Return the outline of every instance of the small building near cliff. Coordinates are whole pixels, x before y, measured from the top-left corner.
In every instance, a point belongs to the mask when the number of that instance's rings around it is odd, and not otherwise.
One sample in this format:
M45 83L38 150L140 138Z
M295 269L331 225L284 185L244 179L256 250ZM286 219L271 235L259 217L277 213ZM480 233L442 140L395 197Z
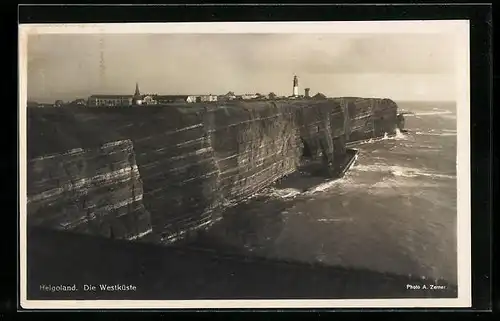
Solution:
M71 106L83 107L87 105L87 101L86 103L85 99L77 99L69 103L70 107Z
M229 92L223 95L220 95L217 97L218 101L228 101L236 99L237 97L234 92L230 91Z
M259 94L243 94L242 96L241 94L241 99L246 100L255 99L259 98Z
M159 104L172 103L184 103L207 102L214 102L218 101L217 95L208 94L210 95L155 95L151 97Z
M138 83L136 83L135 91L133 95L93 95L88 98L87 107L113 107L122 106L141 105L144 99L144 95L141 95Z
M153 95L146 95L141 98L143 106L144 105L153 105L157 104L157 102Z
M316 99L325 99L327 98L326 95L325 95L321 93L318 93L311 98Z
M128 106L132 105L133 101L133 95L93 95L89 97L87 104L88 107L103 107L124 106Z
M196 96L188 95L155 95L151 98L155 100L157 104L176 103L192 103L196 102Z
M218 99L217 95L214 95L210 94L208 95L201 95L195 96L198 98L199 96L199 101L204 102L214 102L218 100L217 97Z

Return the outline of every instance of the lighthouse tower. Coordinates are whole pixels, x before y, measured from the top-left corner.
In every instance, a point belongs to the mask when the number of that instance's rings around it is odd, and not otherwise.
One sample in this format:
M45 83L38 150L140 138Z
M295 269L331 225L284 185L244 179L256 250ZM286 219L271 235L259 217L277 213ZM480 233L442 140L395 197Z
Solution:
M297 76L294 76L293 81L293 95L294 97L298 97L299 95L299 91L298 80Z

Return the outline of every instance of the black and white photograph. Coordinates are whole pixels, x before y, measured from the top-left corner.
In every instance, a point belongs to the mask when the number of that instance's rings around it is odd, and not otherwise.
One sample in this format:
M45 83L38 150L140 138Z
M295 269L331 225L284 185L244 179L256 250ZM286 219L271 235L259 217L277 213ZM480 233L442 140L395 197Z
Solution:
M412 21L196 23L34 24L19 26L20 213L21 305L25 308L172 308L270 308L471 307L470 219L469 22L460 20L436 21Z

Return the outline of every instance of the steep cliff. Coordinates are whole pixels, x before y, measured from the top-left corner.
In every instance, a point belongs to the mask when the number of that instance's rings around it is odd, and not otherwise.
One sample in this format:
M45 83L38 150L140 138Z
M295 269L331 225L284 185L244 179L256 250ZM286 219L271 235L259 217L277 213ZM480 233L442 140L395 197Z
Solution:
M29 199L34 200L41 195L51 194L51 198L43 203L61 209L54 212L33 201L28 202L29 222L53 228L64 228L78 232L82 231L110 237L110 230L124 238L142 235L151 227L155 242L169 242L186 232L206 225L220 218L221 211L227 206L247 198L281 178L295 171L305 161L319 161L333 171L346 154L346 142L392 134L396 127L397 105L388 99L339 98L337 99L246 102L216 104L174 104L165 106L117 108L94 108L28 109L28 180L31 184L27 191ZM59 218L52 220L52 213L66 213L68 208L75 208L78 218L94 202L115 208L134 193L143 189L142 203L137 203L145 226L133 232L115 232L115 228L90 229L95 219L92 215L75 228ZM76 166L84 169L61 173L67 152L75 149L84 150ZM105 216L109 222L122 217L119 211L111 211ZM120 169L117 162L134 170L119 174L111 174ZM82 191L74 192L74 188L66 188L69 180L72 186L88 186ZM71 180L91 178L97 183L76 183ZM54 194L54 189L65 190L65 194ZM135 175L124 182L124 175ZM119 152L110 146L122 146ZM75 162L73 154L67 162ZM56 153L58 157L46 157ZM50 184L41 183L50 179ZM117 186L111 191L108 186ZM71 193L85 196L70 196ZM124 142L115 145L111 142Z
M150 216L144 207L142 201L143 193L142 184L132 148L132 142L128 140L106 143L96 149L73 149L64 153L49 155L29 159L27 184L28 198L28 224L38 225L119 239L125 239L130 240L139 238L151 232Z
M398 108L396 103L389 99L369 99L357 97L342 97L333 99L341 105L345 116L345 126L346 130L345 135L347 141L351 142L384 136L386 134L391 135L395 134L398 123Z

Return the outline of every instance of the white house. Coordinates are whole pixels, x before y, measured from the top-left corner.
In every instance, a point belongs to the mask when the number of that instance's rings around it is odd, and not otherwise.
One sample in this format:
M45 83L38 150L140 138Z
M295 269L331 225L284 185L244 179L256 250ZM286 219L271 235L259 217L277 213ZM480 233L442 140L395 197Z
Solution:
M250 99L255 99L259 97L259 95L255 94L244 94L240 96L242 97L241 98L245 100Z
M108 106L128 106L132 105L133 96L131 95L93 95L89 97L88 101L87 106L91 107Z
M156 104L157 102L153 97L152 95L145 95L142 99L142 104L149 105Z
M217 96L215 95L210 94L208 95L200 95L199 98L200 96L200 101L203 102L213 102L217 101Z

